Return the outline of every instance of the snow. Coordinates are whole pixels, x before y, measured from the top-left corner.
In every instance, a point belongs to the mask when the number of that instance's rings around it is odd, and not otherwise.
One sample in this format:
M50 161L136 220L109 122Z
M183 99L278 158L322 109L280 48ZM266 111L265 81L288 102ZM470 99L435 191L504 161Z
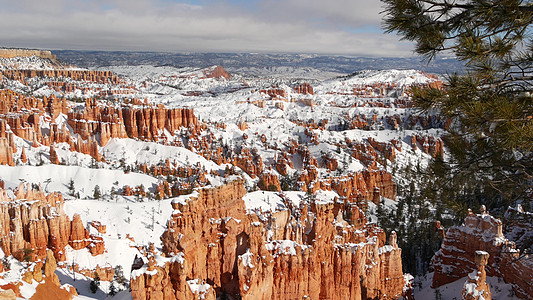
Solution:
M67 262L74 262L85 268L94 268L97 264L101 266L113 266L121 265L124 270L124 275L128 278L133 260L136 254L140 256L140 252L133 246L137 245L126 238L127 233L134 238L136 243L140 245L147 245L152 242L157 248L162 246L159 238L166 228L166 222L170 218L172 211L170 203L173 199L168 199L157 201L138 202L125 198L127 202L113 202L90 200L76 200L66 201L64 207L65 211L71 218L76 213L80 214L83 222L99 221L106 226L106 234L101 235L104 240L107 250L103 255L91 256L87 249L73 250L67 246ZM91 233L97 234L96 230L90 226Z
M0 59L0 70L16 69L31 70L51 70L57 68L57 62L52 64L52 61L47 59L43 59L39 57L35 56L30 56L28 57L1 58ZM77 68L72 66L64 65L67 69L76 70L81 70L81 68Z
M156 143L139 141L131 139L121 139L113 138L99 151L105 156L107 160L118 162L123 159L125 163L131 165L137 163L141 164L154 165L165 162L168 158L172 162L176 162L178 166L194 165L199 163L209 171L214 170L224 170L222 166L218 166L216 163L207 160L203 157L190 151L190 150L180 147L167 146Z
M75 192L79 192L81 198L92 198L96 184L103 193L109 193L112 188L119 189L126 185L134 186L143 185L148 189L159 182L156 178L143 174L130 172L126 174L121 170L95 169L85 168L77 166L52 165L34 166L18 166L12 167L4 165L0 165L0 172L5 183L6 188L17 188L21 181L29 183L41 184L45 192L51 192L56 191L60 192L65 196L70 194L68 187L70 180L74 181ZM47 184L47 180L51 181Z
M379 248L378 251L378 252L380 255L385 253L392 252L394 249L395 248L390 245L384 245L384 246Z
M304 144L310 141L304 132L306 128L292 121L299 120L330 120L325 131L310 130L318 136L319 145L309 144L309 152L320 161L321 153L329 153L338 160L341 167L334 175L341 176L366 169L358 159L342 162L349 152L343 150L337 153L335 144L344 144L346 138L361 142L371 137L380 142L388 142L393 139L400 140L404 151L396 152L396 166L404 166L413 161L420 161L423 167L430 158L419 150L410 151L410 136L421 132L417 130L394 130L385 124L381 130L335 130L336 126L345 120L359 114L384 116L397 114L404 118L410 113L409 109L395 107L394 97L363 99L354 95L340 95L335 92L352 91L356 87L378 83L393 83L401 87L411 84L427 83L433 80L420 72L411 70L367 71L343 78L331 78L343 74L319 71L311 68L278 67L272 68L243 68L229 80L204 78L204 69L143 66L118 66L104 68L125 76L126 85L132 86L132 93L115 98L137 97L153 104L164 104L170 107L191 107L198 118L210 125L201 135L210 135L233 148L245 147L256 149L266 166L272 165L285 141L301 139ZM174 166L199 166L205 168L211 187L235 179L216 176L223 172L227 165L219 165L183 147L176 147L132 139L112 139L98 151L106 160L97 164L98 169L89 167L94 163L90 156L74 152L66 142L54 145L59 159L67 165L49 165L49 146L32 147L32 142L15 137L15 144L18 150L24 147L29 162L21 167L19 150L14 155L18 167L0 166L1 179L5 181L6 188L15 188L22 182L41 184L45 192L60 191L65 197L64 210L69 217L79 213L85 225L94 220L107 226L107 233L100 234L90 226L90 232L102 237L106 246L106 253L93 257L86 249L74 250L70 247L65 248L66 266L76 263L82 268L109 267L122 266L128 279L134 257L141 254L135 246L154 243L157 252L162 248L160 237L166 228L166 221L180 210L172 210L172 204L188 205L190 199L198 196L198 191L171 199L156 201L140 197L109 197L111 190L118 190L126 185L132 187L140 185L151 189L159 180L155 177L135 172L125 173L121 168L125 165L146 164L150 166L168 161ZM328 205L341 197L334 191L319 191L312 197L303 192L295 191L278 192L252 191L243 197L248 213L272 213L287 210L289 205L297 206L311 198L319 205ZM104 281L95 295L89 292L88 287L90 280L82 275L59 269L57 273L63 283L73 284L81 294L76 299L105 299L109 285ZM289 240L273 240L265 246L275 255L293 255L310 247ZM32 79L31 84L36 90L33 95L52 95L83 98L96 96L94 91L85 93L78 89L64 96L45 85L47 79ZM278 87L286 91L288 100L266 100L266 108L260 108L246 101L265 100L266 96L258 89ZM72 131L63 114L54 119L46 114L39 120L43 133L48 133L52 121ZM13 62L27 69L46 69L52 67L41 60L29 58ZM293 83L300 82L302 78L313 85L316 95L300 95L292 89ZM198 279L188 280L191 290L203 298L212 287ZM23 267L13 263L12 271L3 273L0 283L10 280L19 280ZM297 154L290 158L294 166L288 169L290 176L302 171L301 157ZM3 80L6 86L28 94L31 90L17 81ZM186 138L185 131L169 132L158 132L171 141ZM157 257L158 266L170 261L184 262L183 252L169 258ZM365 100L392 102L392 108L365 106ZM253 269L253 254L249 250L238 258L246 265ZM105 90L113 88L109 85L76 82L79 86ZM238 170L249 189L258 181ZM91 200L96 184L104 195L103 201ZM21 288L27 296L34 293L34 286L24 283ZM80 197L69 196L68 182L74 181L74 188ZM395 199L383 199L387 209L396 209ZM131 292L118 293L113 299L131 299ZM318 167L319 178L332 175L326 169ZM243 131L235 124L245 120L250 128ZM296 101L310 99L316 104L313 108ZM211 220L217 222L242 221L229 217ZM443 131L431 128L426 133L439 136ZM136 276L149 271L144 267L130 274ZM209 122L224 122L226 128L217 128ZM391 251L391 245L379 248L380 253ZM183 96L190 91L198 92L200 96ZM0 68L14 66L0 60ZM262 134L267 138L267 148L261 141ZM275 103L283 103L285 110L277 108ZM262 226L261 222L253 222L252 226ZM125 238L128 233L136 242ZM370 211L375 210L375 205L370 203ZM361 247L363 243L347 245ZM279 175L274 169L268 171ZM76 104L80 109L84 104Z
M466 281L466 277L461 278L453 282L434 289L431 286L433 278L433 273L429 273L426 275L421 277L417 277L414 279L413 288L415 299L435 299L436 292L440 294L442 299L458 300L462 298L461 293ZM520 298L514 296L514 292L512 290L512 285L506 283L500 278L492 276L488 276L486 281L490 287L493 300L516 300Z
M300 244L294 241L290 240L275 240L268 243L264 246L266 246L267 250L271 251L274 256L283 255L290 255L292 256L297 255L297 247L301 248L302 253L306 249L311 247L311 246Z
M211 287L210 285L204 282L200 283L200 279L194 279L190 280L186 280L190 288L193 293L199 296L199 299L205 299L206 295Z
M317 204L324 204L333 203L338 199L340 198L338 194L334 191L332 191L318 190L315 194L316 200L315 200Z
M262 212L270 211L274 212L288 209L285 205L282 198L278 194L277 192L259 191L255 191L246 194L243 198L247 210L249 211L258 210Z
M254 268L255 267L252 262L253 254L254 253L250 252L250 249L247 249L246 253L243 254L239 256L239 259L242 260L243 265L250 268Z

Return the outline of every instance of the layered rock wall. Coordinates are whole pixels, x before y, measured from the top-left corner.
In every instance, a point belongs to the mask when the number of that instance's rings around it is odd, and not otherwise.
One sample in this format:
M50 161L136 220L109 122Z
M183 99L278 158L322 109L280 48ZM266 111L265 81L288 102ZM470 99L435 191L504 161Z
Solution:
M475 254L478 250L487 252L490 256L485 268L488 275L501 277L507 282L512 284L517 294L522 296L533 295L533 286L529 283L533 282L533 262L528 259L520 258L520 251L516 249L515 244L503 236L503 225L501 221L488 214L483 210L481 214L470 213L466 218L463 226L452 227L447 231L440 250L435 255L432 262L434 270L433 287L437 287L454 281L465 276L477 269Z
M385 245L385 233L374 225L367 224L364 216L355 205L346 206L338 203L308 203L297 207L287 202L289 209L272 214L247 214L242 197L246 192L241 178L219 187L198 189L191 196L183 196L173 202L174 212L161 239L163 243L163 251L161 255L153 253L142 259L138 259L134 265L131 283L133 299L184 299L192 296L213 299L224 295L246 299L384 299L394 299L401 296L404 282L401 266L401 252L392 235L390 245ZM350 210L348 222L342 217L346 210Z
M49 51L43 50L21 49L0 49L0 57L3 58L27 57L36 56L45 59L56 59L56 55L54 55Z
M170 109L160 105L156 107L150 106L125 106L121 107L99 106L95 100L88 99L83 110L79 111L72 111L68 113L68 123L74 130L74 132L80 134L83 139L88 139L89 137L99 135L101 145L105 145L111 138L138 138L144 140L157 140L164 130L173 133L181 127L198 126L198 121L192 109Z
M46 77L51 78L69 78L73 80L80 81L117 84L120 83L120 79L110 71L81 70L55 69L51 70L1 70L0 73L6 78L12 80L23 81L27 78L31 78L38 77L42 78Z
M79 215L75 215L72 222L63 210L64 201L61 194L53 193L45 195L42 191L25 187L21 184L15 193L15 199L11 199L5 190L0 190L0 233L1 239L0 246L7 257L11 255L20 260L32 260L45 258L47 249L52 250L56 258L61 261L65 260L65 246L69 245L77 250L87 247L93 255L103 254L104 244L102 238L90 235L84 226Z

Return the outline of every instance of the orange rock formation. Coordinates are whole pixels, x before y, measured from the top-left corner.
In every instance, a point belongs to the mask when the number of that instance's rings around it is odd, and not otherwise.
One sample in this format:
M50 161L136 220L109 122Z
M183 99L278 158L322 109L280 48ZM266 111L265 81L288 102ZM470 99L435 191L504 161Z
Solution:
M103 240L98 237L91 236L84 227L80 217L77 214L71 222L63 210L64 201L61 194L53 193L45 195L41 190L35 190L25 187L21 184L15 192L16 199L11 199L4 190L0 190L0 235L1 239L0 246L6 255L12 255L20 261L25 254L23 249L33 249L33 259L41 259L45 257L47 249L52 250L56 258L62 261L66 259L64 249L66 245L70 245L75 249L88 248L93 255L101 254L104 250Z
M490 290L490 286L486 282L486 274L485 267L488 263L489 253L482 251L475 251L475 261L477 269L468 275L468 278L464 285L462 292L462 299L467 300L491 300L492 298Z
M477 250L484 251L491 255L485 268L488 275L501 277L507 282L511 282L516 293L522 296L533 295L533 286L529 283L533 282L533 264L528 259L518 259L520 251L515 248L515 244L504 237L502 230L503 225L501 221L486 213L484 207L481 214L470 213L466 218L463 226L452 227L447 231L440 250L435 255L433 259L434 274L432 287L437 287L454 281L478 269L475 254Z
M132 295L134 299L185 299L201 297L212 299L225 295L233 297L238 295L244 299L390 299L401 297L404 281L401 266L401 250L397 247L395 234L391 235L390 245L385 245L385 234L380 228L366 223L366 219L356 206L336 203L311 203L297 207L288 202L290 209L261 217L255 214L247 214L242 197L246 192L241 178L219 187L198 189L193 195L183 196L173 202L174 212L161 239L163 243L163 255L152 253L134 263L131 282ZM343 213L350 210L350 218L343 220Z

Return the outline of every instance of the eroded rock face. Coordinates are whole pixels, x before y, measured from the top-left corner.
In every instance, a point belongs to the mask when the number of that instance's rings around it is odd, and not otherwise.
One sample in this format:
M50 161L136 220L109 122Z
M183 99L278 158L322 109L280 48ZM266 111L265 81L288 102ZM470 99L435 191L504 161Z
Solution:
M119 107L101 106L94 100L88 99L83 110L79 111L72 111L68 113L68 124L85 140L98 134L101 136L100 144L103 146L108 142L110 138L137 138L150 141L157 140L161 132L165 129L172 133L181 127L198 126L198 121L192 109L171 109L167 108L162 105L156 106L145 105L141 106L127 106Z
M489 253L482 251L475 251L475 262L478 270L474 270L471 274L470 272L467 279L463 287L462 294L462 299L467 300L491 300L492 296L490 290L490 286L486 282L486 274L485 267L487 263L489 258Z
M9 79L23 81L27 78L41 77L60 78L70 78L74 80L86 81L102 83L109 83L118 84L121 80L117 77L110 71L81 70L55 69L53 70L4 70L0 71L3 76Z
M490 256L485 267L488 276L497 276L512 284L516 293L522 296L533 295L533 286L529 283L533 282L533 263L527 259L519 259L520 251L516 249L515 244L503 236L503 225L501 221L488 214L483 210L481 214L470 213L466 218L463 226L452 227L447 231L440 250L435 255L432 262L434 270L433 287L437 287L454 281L467 275L477 269L475 252L479 250L487 252Z
M294 89L297 93L304 94L309 94L314 95L313 87L308 83L304 83L300 85L294 87Z
M7 138L1 138L0 136L0 164L2 165L6 164L7 165L13 166L15 165L13 157L13 152L12 148L9 144Z
M13 48L14 49L0 49L0 57L3 58L25 57L35 56L46 59L56 59L56 56L51 53L50 51L42 50L21 49L17 49Z
M6 255L11 255L20 260L28 260L42 259L46 257L48 249L52 251L56 259L61 261L65 260L65 245L71 245L75 250L88 247L93 255L102 254L104 250L104 244L102 239L89 234L78 216L71 222L63 210L64 201L62 195L57 193L45 194L39 190L34 190L21 184L15 193L16 199L11 199L4 190L0 190L0 233L1 239L0 246ZM32 250L25 253L25 249Z
M280 182L277 176L271 172L264 172L259 176L260 180L258 184L258 187L263 190L276 191L281 191Z
M59 164L60 160L52 146L55 143L68 143L71 150L90 155L97 161L102 160L98 151L99 145L104 146L112 138L136 138L148 141L158 141L167 139L161 134L166 130L172 134L181 128L187 128L191 134L196 133L199 123L192 109L167 108L162 105L154 106L144 104L135 99L131 100L132 104L114 107L100 104L94 99L87 99L83 108L74 108L70 106L69 101L54 96L39 98L31 97L9 90L0 90L0 164L15 165L13 154L17 151L14 141L14 135L32 142L34 147L41 145L50 146L50 159L52 163ZM39 119L48 115L54 120L61 114L66 114L67 122L60 125L51 121L49 131L41 131ZM67 127L67 123L72 129L72 133ZM22 163L26 158L21 157Z
M14 191L15 198L9 197L6 190L0 188L0 249L7 256L11 255L18 260L27 262L21 280L31 284L37 282L36 290L31 299L70 299L78 294L75 288L67 285L61 286L59 279L55 273L57 266L57 260L65 261L65 247L70 244L75 250L87 246L93 255L102 254L104 246L102 238L90 235L83 226L78 215L72 222L63 210L64 201L61 195L57 193L45 194L40 190L34 190L21 184L18 189ZM15 293L18 297L22 297L18 291L18 286L15 282L6 287L1 287ZM84 239L82 243L72 238L75 237L74 231L80 233Z
M239 296L243 299L360 299L394 299L401 296L404 283L401 265L401 251L395 242L395 238L391 236L391 245L385 245L385 233L375 225L367 224L364 216L355 205L338 203L310 203L295 207L288 199L286 204L289 209L268 214L247 213L242 198L245 192L243 179L236 179L222 186L198 189L191 195L181 197L173 202L174 212L161 239L163 243L163 254L149 253L145 257L137 259L133 267L131 286L133 299L187 299L201 296L209 300L221 295Z
M221 66L216 66L207 69L203 71L205 76L208 78L217 78L219 79L224 78L227 80L231 78L231 75Z

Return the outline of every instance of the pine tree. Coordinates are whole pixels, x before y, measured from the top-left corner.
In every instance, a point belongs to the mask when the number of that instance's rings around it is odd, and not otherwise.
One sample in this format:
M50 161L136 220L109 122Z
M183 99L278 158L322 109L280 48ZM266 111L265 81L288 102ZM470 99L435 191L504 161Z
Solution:
M440 53L453 53L457 59L465 64L465 73L448 75L447 81L443 88L416 87L411 92L417 106L426 111L436 109L453 122L445 141L453 158L441 169L453 177L458 176L458 186L467 185L474 179L480 185L483 201L492 201L493 207L502 207L517 199L526 197L531 192L533 163L533 84L533 42L527 41L533 21L533 2L529 0L467 0L461 1L439 0L381 0L384 4L384 27L388 33L396 32L404 39L415 42L415 52L430 60Z
M94 273L94 278L90 283L90 289L92 293L96 293L100 284L100 278L97 272Z
M99 185L97 185L94 187L93 198L97 200L101 198L101 193Z
M118 292L116 286L115 288L114 282L111 282L111 284L109 288L109 294L108 292L109 296L110 296L114 297L117 293Z
M67 187L69 192L69 196L70 195L74 197L75 195L75 191L74 180L71 178L69 182Z

